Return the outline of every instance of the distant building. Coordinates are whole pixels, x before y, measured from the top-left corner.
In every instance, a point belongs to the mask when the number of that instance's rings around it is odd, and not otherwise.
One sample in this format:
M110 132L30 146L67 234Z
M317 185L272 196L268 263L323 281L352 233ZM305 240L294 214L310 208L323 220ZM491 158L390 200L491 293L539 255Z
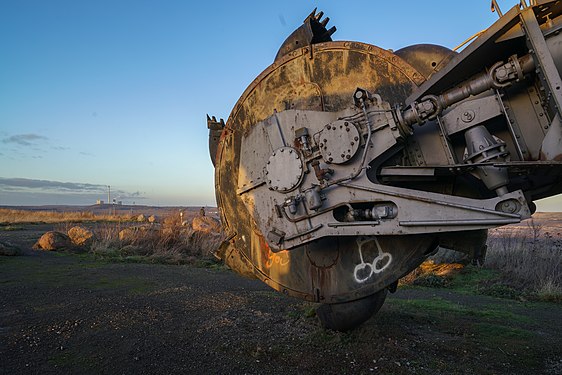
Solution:
M117 201L117 205L122 205L123 204L122 201Z
M104 201L99 199L96 201L97 206L98 205L103 205L104 203Z

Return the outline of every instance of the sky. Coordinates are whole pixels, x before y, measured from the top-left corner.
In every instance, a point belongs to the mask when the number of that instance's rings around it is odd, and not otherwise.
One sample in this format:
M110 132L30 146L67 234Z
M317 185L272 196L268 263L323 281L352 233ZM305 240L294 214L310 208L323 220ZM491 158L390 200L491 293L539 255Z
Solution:
M20 0L0 2L0 205L93 204L98 199L107 200L108 184L111 188L111 197L128 204L196 206L215 205L213 167L209 158L206 114L227 118L238 98L257 75L271 64L280 45L316 6L337 28L333 40L356 40L395 50L416 43L431 43L453 48L470 36L492 24L498 16L490 11L490 0L450 1L443 0L407 1L314 1L295 0L273 1L205 1L157 0L39 1ZM543 210L562 210L562 199L558 197L538 207ZM498 1L504 12L518 1Z

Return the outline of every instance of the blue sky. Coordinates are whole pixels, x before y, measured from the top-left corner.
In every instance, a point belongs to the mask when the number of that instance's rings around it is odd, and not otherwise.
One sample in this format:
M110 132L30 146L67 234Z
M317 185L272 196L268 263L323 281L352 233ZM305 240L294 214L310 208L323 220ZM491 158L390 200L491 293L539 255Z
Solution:
M3 1L0 6L0 205L89 204L107 197L107 185L112 185L112 196L126 203L166 205L214 205L213 170L207 147L206 113L227 118L235 102L253 78L271 63L280 44L316 6L327 14L338 30L332 37L336 40L357 40L393 50L415 43L434 43L453 48L468 37L493 23L498 16L490 11L490 1L354 1L220 1L192 2L175 0L161 1L22 1ZM517 1L499 1L505 11Z

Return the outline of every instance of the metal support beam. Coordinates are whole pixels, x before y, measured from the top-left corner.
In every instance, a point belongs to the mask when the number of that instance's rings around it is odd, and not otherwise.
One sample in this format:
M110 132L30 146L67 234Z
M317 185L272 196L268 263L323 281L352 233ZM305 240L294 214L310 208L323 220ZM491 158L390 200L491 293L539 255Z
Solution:
M541 80L547 89L548 101L552 104L556 111L562 115L561 111L562 107L562 80L556 67L550 51L540 28L534 12L534 8L530 7L521 11L521 19L523 28L527 36L528 42L531 48L530 52L533 57L537 71Z

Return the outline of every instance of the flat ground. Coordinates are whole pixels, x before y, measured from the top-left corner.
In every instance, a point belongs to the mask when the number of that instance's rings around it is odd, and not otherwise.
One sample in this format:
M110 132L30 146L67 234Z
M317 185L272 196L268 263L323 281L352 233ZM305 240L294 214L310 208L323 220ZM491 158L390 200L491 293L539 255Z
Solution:
M138 263L106 263L84 255L33 252L26 247L26 256L0 257L0 374L173 374L177 373L290 374L365 374L378 373L411 374L562 374L562 306L557 304L510 300L466 293L449 289L406 287L389 296L380 313L359 328L346 334L322 330L314 315L314 305L280 295L258 281L244 279L227 270ZM29 246L46 227L26 225L21 231L0 232L0 239L18 240L20 246Z

